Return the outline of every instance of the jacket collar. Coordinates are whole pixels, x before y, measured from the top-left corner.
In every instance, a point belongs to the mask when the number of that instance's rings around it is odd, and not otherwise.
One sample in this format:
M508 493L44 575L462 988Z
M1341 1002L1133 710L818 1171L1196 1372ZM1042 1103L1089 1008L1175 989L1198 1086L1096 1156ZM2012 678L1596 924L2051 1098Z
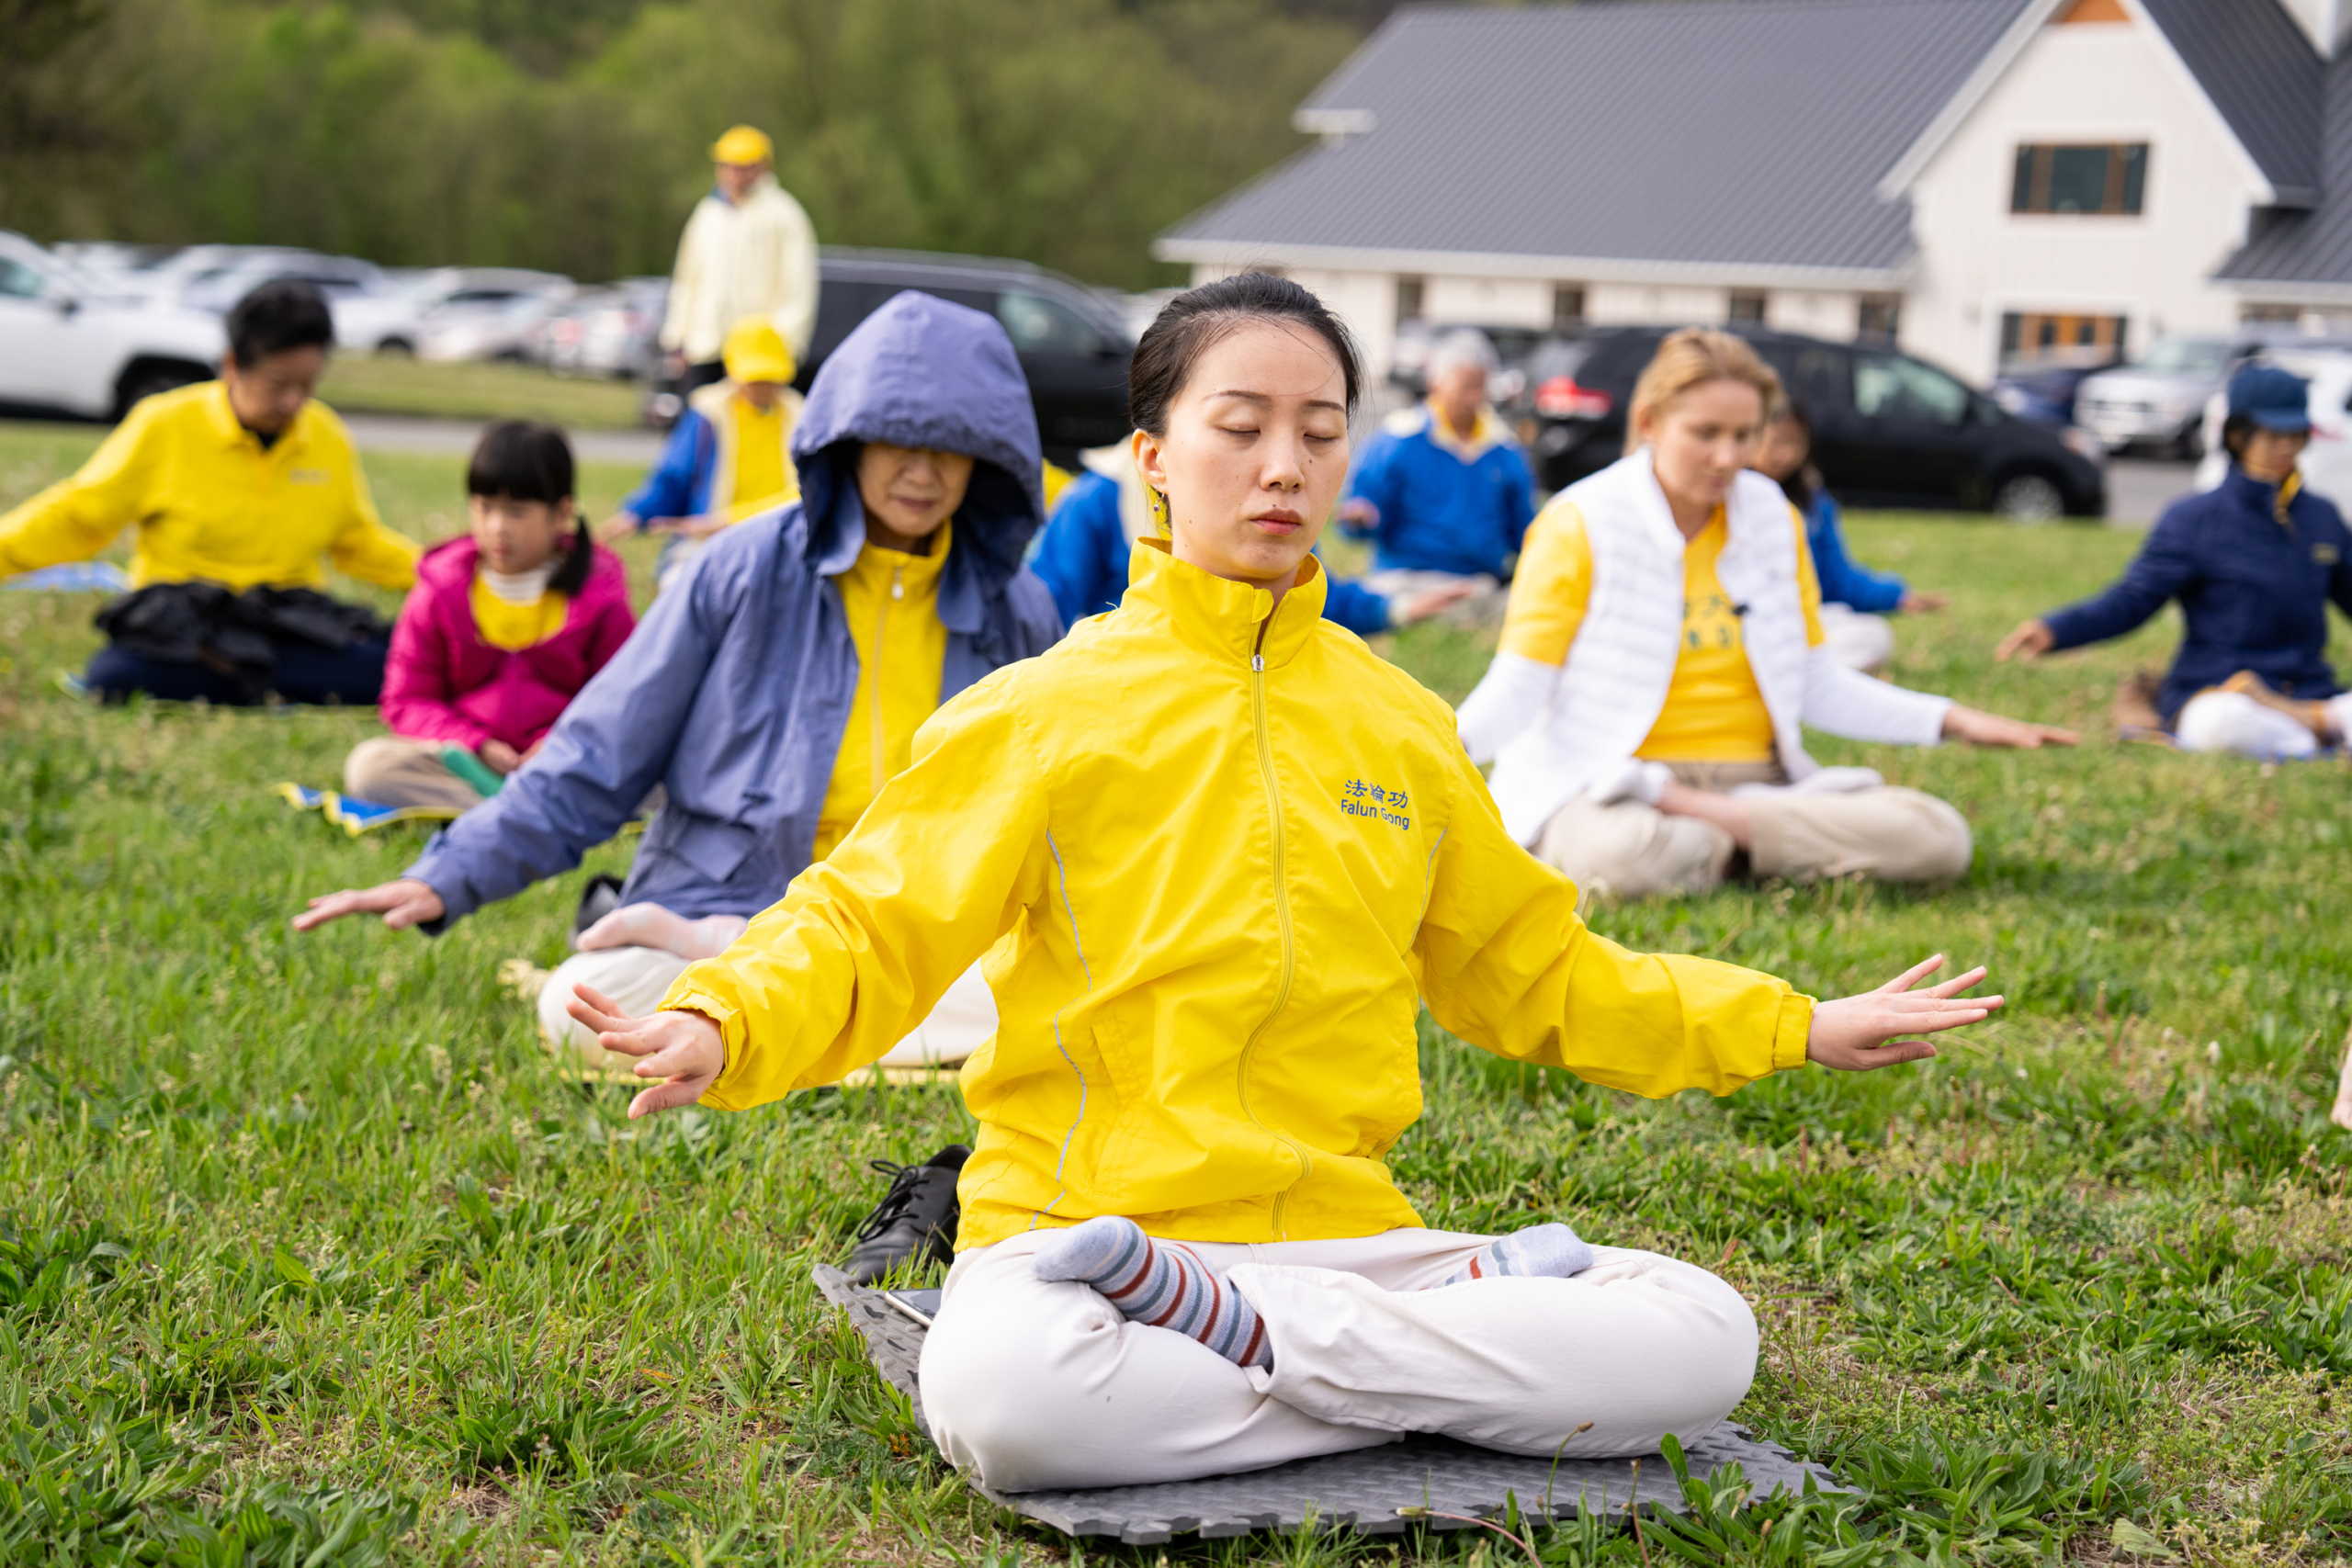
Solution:
M2289 509L2303 485L2300 470L2290 472L2283 481L2276 485L2254 478L2241 466L2233 461L2221 489L2240 505L2257 511L2282 524L2289 521Z
M969 636L978 633L984 625L986 589L970 548L957 548L954 518L944 524L941 546L921 559L939 573L936 610L942 623L950 632ZM832 533L821 548L811 548L815 572L823 577L837 577L853 570L868 546L862 503L854 485L845 487L834 501Z
M1277 604L1267 590L1223 579L1174 558L1168 539L1146 536L1130 553L1127 603L1139 604L1153 616L1165 619L1182 642L1216 658L1245 662L1260 653L1270 669L1285 665L1300 652L1316 631L1327 599L1328 581L1320 560L1311 554L1302 563L1297 582Z
M217 379L205 389L202 403L207 423L223 446L245 449L267 457L299 449L305 442L309 426L314 418L311 402L307 400L275 443L264 447L258 435L240 423L230 400L225 383Z

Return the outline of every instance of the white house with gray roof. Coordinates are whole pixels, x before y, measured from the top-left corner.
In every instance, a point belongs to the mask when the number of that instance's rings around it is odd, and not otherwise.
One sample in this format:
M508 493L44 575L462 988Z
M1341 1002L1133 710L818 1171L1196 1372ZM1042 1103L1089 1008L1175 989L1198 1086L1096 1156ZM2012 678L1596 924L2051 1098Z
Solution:
M1893 331L1905 347L1983 382L2012 358L2144 345L2160 334L2226 332L2245 317L2352 316L2352 0L1589 0L1579 6L1401 8L1296 112L1318 143L1164 233L1155 254L1192 265L1196 281L1255 266L1283 269L1341 310L1384 365L1400 318L1521 326L1747 320L1835 338Z

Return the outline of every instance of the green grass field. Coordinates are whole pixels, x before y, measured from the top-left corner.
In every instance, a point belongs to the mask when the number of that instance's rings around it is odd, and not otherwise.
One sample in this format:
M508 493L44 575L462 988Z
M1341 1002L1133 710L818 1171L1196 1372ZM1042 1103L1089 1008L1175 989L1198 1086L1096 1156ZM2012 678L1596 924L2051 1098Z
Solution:
M352 840L268 793L279 778L331 784L366 715L94 708L52 683L96 648L91 597L0 592L0 1564L628 1563L1524 1561L1492 1535L1248 1540L1083 1552L980 1499L934 1460L809 1281L879 1191L868 1158L918 1159L970 1127L951 1089L820 1091L743 1116L693 1112L631 1127L622 1089L583 1087L553 1066L497 971L508 958L557 963L580 876L544 885L431 941L352 921L300 938L287 924L306 896L396 874L422 832ZM1928 1065L1853 1078L1801 1072L1730 1098L1645 1102L1497 1063L1431 1031L1422 1047L1430 1113L1397 1150L1396 1174L1430 1223L1472 1229L1566 1217L1593 1240L1668 1249L1720 1269L1757 1303L1766 1351L1741 1419L1845 1475L1851 1498L1772 1501L1679 1530L1539 1537L1546 1562L2319 1562L2352 1554L2352 1267L2345 1135L2323 1117L2352 1013L2352 771L2178 756L2108 740L2103 710L2116 674L2168 649L2169 624L2096 654L2018 670L1988 659L1999 631L2110 576L2136 538L2101 530L1882 516L1854 522L1856 552L1955 595L1950 613L1905 622L1898 680L2091 733L2081 752L1901 751L1823 741L1820 751L1951 797L1976 825L1977 864L1964 886L1931 896L1844 883L1596 908L1598 928L1634 945L1713 954L1778 972L1821 996L1872 986L1930 951L1991 965L2010 1010ZM420 537L446 537L460 517L457 459L369 458L387 516ZM95 431L0 427L0 505L66 470ZM1466 637L1422 627L1393 656L1456 698L1484 660ZM601 515L632 474L591 467L587 498Z

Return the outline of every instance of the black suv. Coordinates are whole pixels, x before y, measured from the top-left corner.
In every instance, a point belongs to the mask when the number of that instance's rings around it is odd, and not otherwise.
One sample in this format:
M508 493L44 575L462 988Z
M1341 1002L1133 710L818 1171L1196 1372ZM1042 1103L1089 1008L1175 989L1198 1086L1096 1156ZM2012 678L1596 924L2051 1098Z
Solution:
M2101 517L2107 509L2104 465L2069 444L2069 434L2021 421L1945 371L1880 344L1835 342L1758 328L1736 327L1805 404L1815 424L1813 460L1841 502L1859 506L1994 511L2015 518ZM1526 369L1537 425L1532 453L1544 488L1560 489L1615 460L1623 452L1626 413L1634 382L1671 327L1595 327L1580 337L1548 341L1530 357Z
M1134 344L1116 310L1075 281L1024 262L893 251L826 247L820 254L820 306L808 352L795 382L805 393L825 359L860 321L892 297L907 288L922 291L992 314L1006 329L1029 385L1046 456L1065 468L1076 468L1080 450L1123 440L1130 434L1126 380Z

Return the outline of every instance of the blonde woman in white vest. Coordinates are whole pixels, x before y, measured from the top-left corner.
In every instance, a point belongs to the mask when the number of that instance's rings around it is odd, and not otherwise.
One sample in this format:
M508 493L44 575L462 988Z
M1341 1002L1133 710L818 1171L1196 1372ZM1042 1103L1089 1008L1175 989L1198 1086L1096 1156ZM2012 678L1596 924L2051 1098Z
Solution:
M1973 849L1968 823L1950 804L1860 768L1822 768L1803 750L1801 726L1866 741L1933 745L1947 738L2026 749L2078 739L2067 731L2002 717L1888 684L1844 667L1826 652L1804 525L1776 483L1749 469L1781 391L1776 376L1739 337L1694 328L1669 335L1635 387L1625 457L1561 493L1530 528L1494 664L1458 716L1473 760L1495 762L1490 786L1511 834L1586 888L1626 897L1708 889L1734 872L1798 880L1860 872L1892 882L1948 882L1967 871Z

